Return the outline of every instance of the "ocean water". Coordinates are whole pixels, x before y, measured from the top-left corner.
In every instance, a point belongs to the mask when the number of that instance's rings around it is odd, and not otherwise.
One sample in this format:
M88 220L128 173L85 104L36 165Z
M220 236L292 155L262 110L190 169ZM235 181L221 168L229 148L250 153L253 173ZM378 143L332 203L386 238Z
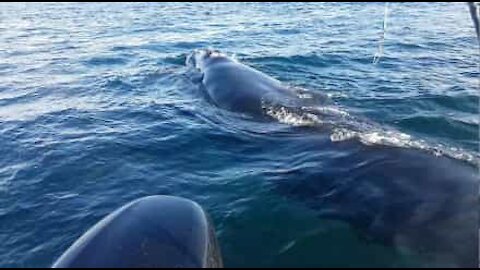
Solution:
M339 266L478 266L478 217L479 49L467 6L463 3L390 3L384 55L376 65L372 63L380 39L384 15L384 3L72 3L44 4L0 3L0 267L48 267L88 228L122 204L143 196L161 194L187 197L202 205L213 219L226 267ZM327 97L327 101L313 102L295 111L273 105L265 111L273 120L264 122L218 108L201 96L185 62L188 55L198 48L215 48L290 86L304 90L303 95Z

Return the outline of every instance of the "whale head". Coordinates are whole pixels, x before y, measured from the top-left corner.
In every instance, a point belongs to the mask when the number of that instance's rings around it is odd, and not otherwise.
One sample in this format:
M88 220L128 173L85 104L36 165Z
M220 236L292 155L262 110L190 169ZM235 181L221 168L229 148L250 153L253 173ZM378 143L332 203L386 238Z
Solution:
M202 72L210 63L216 60L223 59L228 59L227 55L217 50L209 49L197 49L187 56L186 63L187 66L194 68Z

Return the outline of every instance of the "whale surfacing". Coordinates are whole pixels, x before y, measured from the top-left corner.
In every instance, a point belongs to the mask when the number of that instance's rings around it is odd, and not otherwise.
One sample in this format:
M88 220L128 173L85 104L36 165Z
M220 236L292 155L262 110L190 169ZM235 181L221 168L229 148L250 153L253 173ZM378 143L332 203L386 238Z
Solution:
M264 116L263 106L264 102L278 104L287 104L298 99L296 92L289 87L283 86L281 82L255 69L243 64L228 56L217 51L209 50L195 50L187 59L187 65L196 69L202 74L201 83L206 93L214 104L223 109L241 113L245 113L256 116Z

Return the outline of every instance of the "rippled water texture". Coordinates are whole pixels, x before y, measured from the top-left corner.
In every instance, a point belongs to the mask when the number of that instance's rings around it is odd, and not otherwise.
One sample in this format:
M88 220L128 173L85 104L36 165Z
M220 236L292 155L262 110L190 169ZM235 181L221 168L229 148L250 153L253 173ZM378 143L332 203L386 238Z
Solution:
M384 57L375 66L372 62L381 34L384 7L382 3L222 3L215 4L161 3L10 4L0 3L0 267L47 267L87 229L119 206L144 195L169 194L194 199L212 216L226 266L266 267L293 266L478 266L478 184L477 177L479 121L478 115L479 93L478 46L467 6L461 3L391 3ZM184 62L192 50L206 47L218 49L292 87L305 89L306 94L328 96L328 102L295 112L272 106L265 111L275 120L264 122L218 108L201 96ZM329 131L324 131L317 116L333 116Z

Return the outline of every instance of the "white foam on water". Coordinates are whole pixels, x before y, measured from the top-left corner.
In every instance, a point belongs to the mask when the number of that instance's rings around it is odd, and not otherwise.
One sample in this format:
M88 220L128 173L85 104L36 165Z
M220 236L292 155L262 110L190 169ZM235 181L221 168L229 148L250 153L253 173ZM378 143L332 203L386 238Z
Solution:
M278 106L264 106L265 113L279 122L289 125L296 126L336 126L332 131L329 139L333 142L338 142L355 139L366 145L380 145L416 149L425 151L437 156L447 156L452 158L466 161L473 164L480 164L480 155L455 147L450 147L440 144L433 144L396 130L385 129L353 119L349 119L349 113L337 107L331 106L302 107L298 110L294 110L290 108L276 105Z
M313 95L309 93L299 93L297 94L298 98L303 99L312 99L313 97Z
M479 156L455 147L448 147L441 144L433 145L419 139L415 139L409 135L398 131L382 130L360 131L355 131L343 128L334 129L334 130L330 136L331 142L339 142L356 138L362 143L366 145L382 145L416 149L423 150L431 153L436 156L447 156L452 158L466 161L475 164L479 164Z
M349 113L337 107L331 106L318 106L316 107L302 107L302 109L313 110L321 114L336 116L345 117L349 116Z
M265 110L266 114L277 120L281 123L288 124L294 126L309 126L320 125L322 122L319 117L313 114L309 113L302 113L300 114L290 111L285 107L266 107Z
M341 92L331 92L326 94L328 98L332 99L337 98L346 98L350 97L345 93Z
M466 161L473 164L480 165L480 155L466 150L454 147L450 147L440 144L430 143L394 129L383 128L376 125L351 116L347 111L337 106L332 105L318 106L304 106L296 108L287 107L276 104L269 104L262 100L262 104L265 114L284 124L295 126L320 126L332 128L330 139L333 142L338 142L355 139L366 145L381 145L422 150L436 156L447 156L452 158ZM304 99L313 98L312 94L307 91L302 91L297 93L298 97Z

